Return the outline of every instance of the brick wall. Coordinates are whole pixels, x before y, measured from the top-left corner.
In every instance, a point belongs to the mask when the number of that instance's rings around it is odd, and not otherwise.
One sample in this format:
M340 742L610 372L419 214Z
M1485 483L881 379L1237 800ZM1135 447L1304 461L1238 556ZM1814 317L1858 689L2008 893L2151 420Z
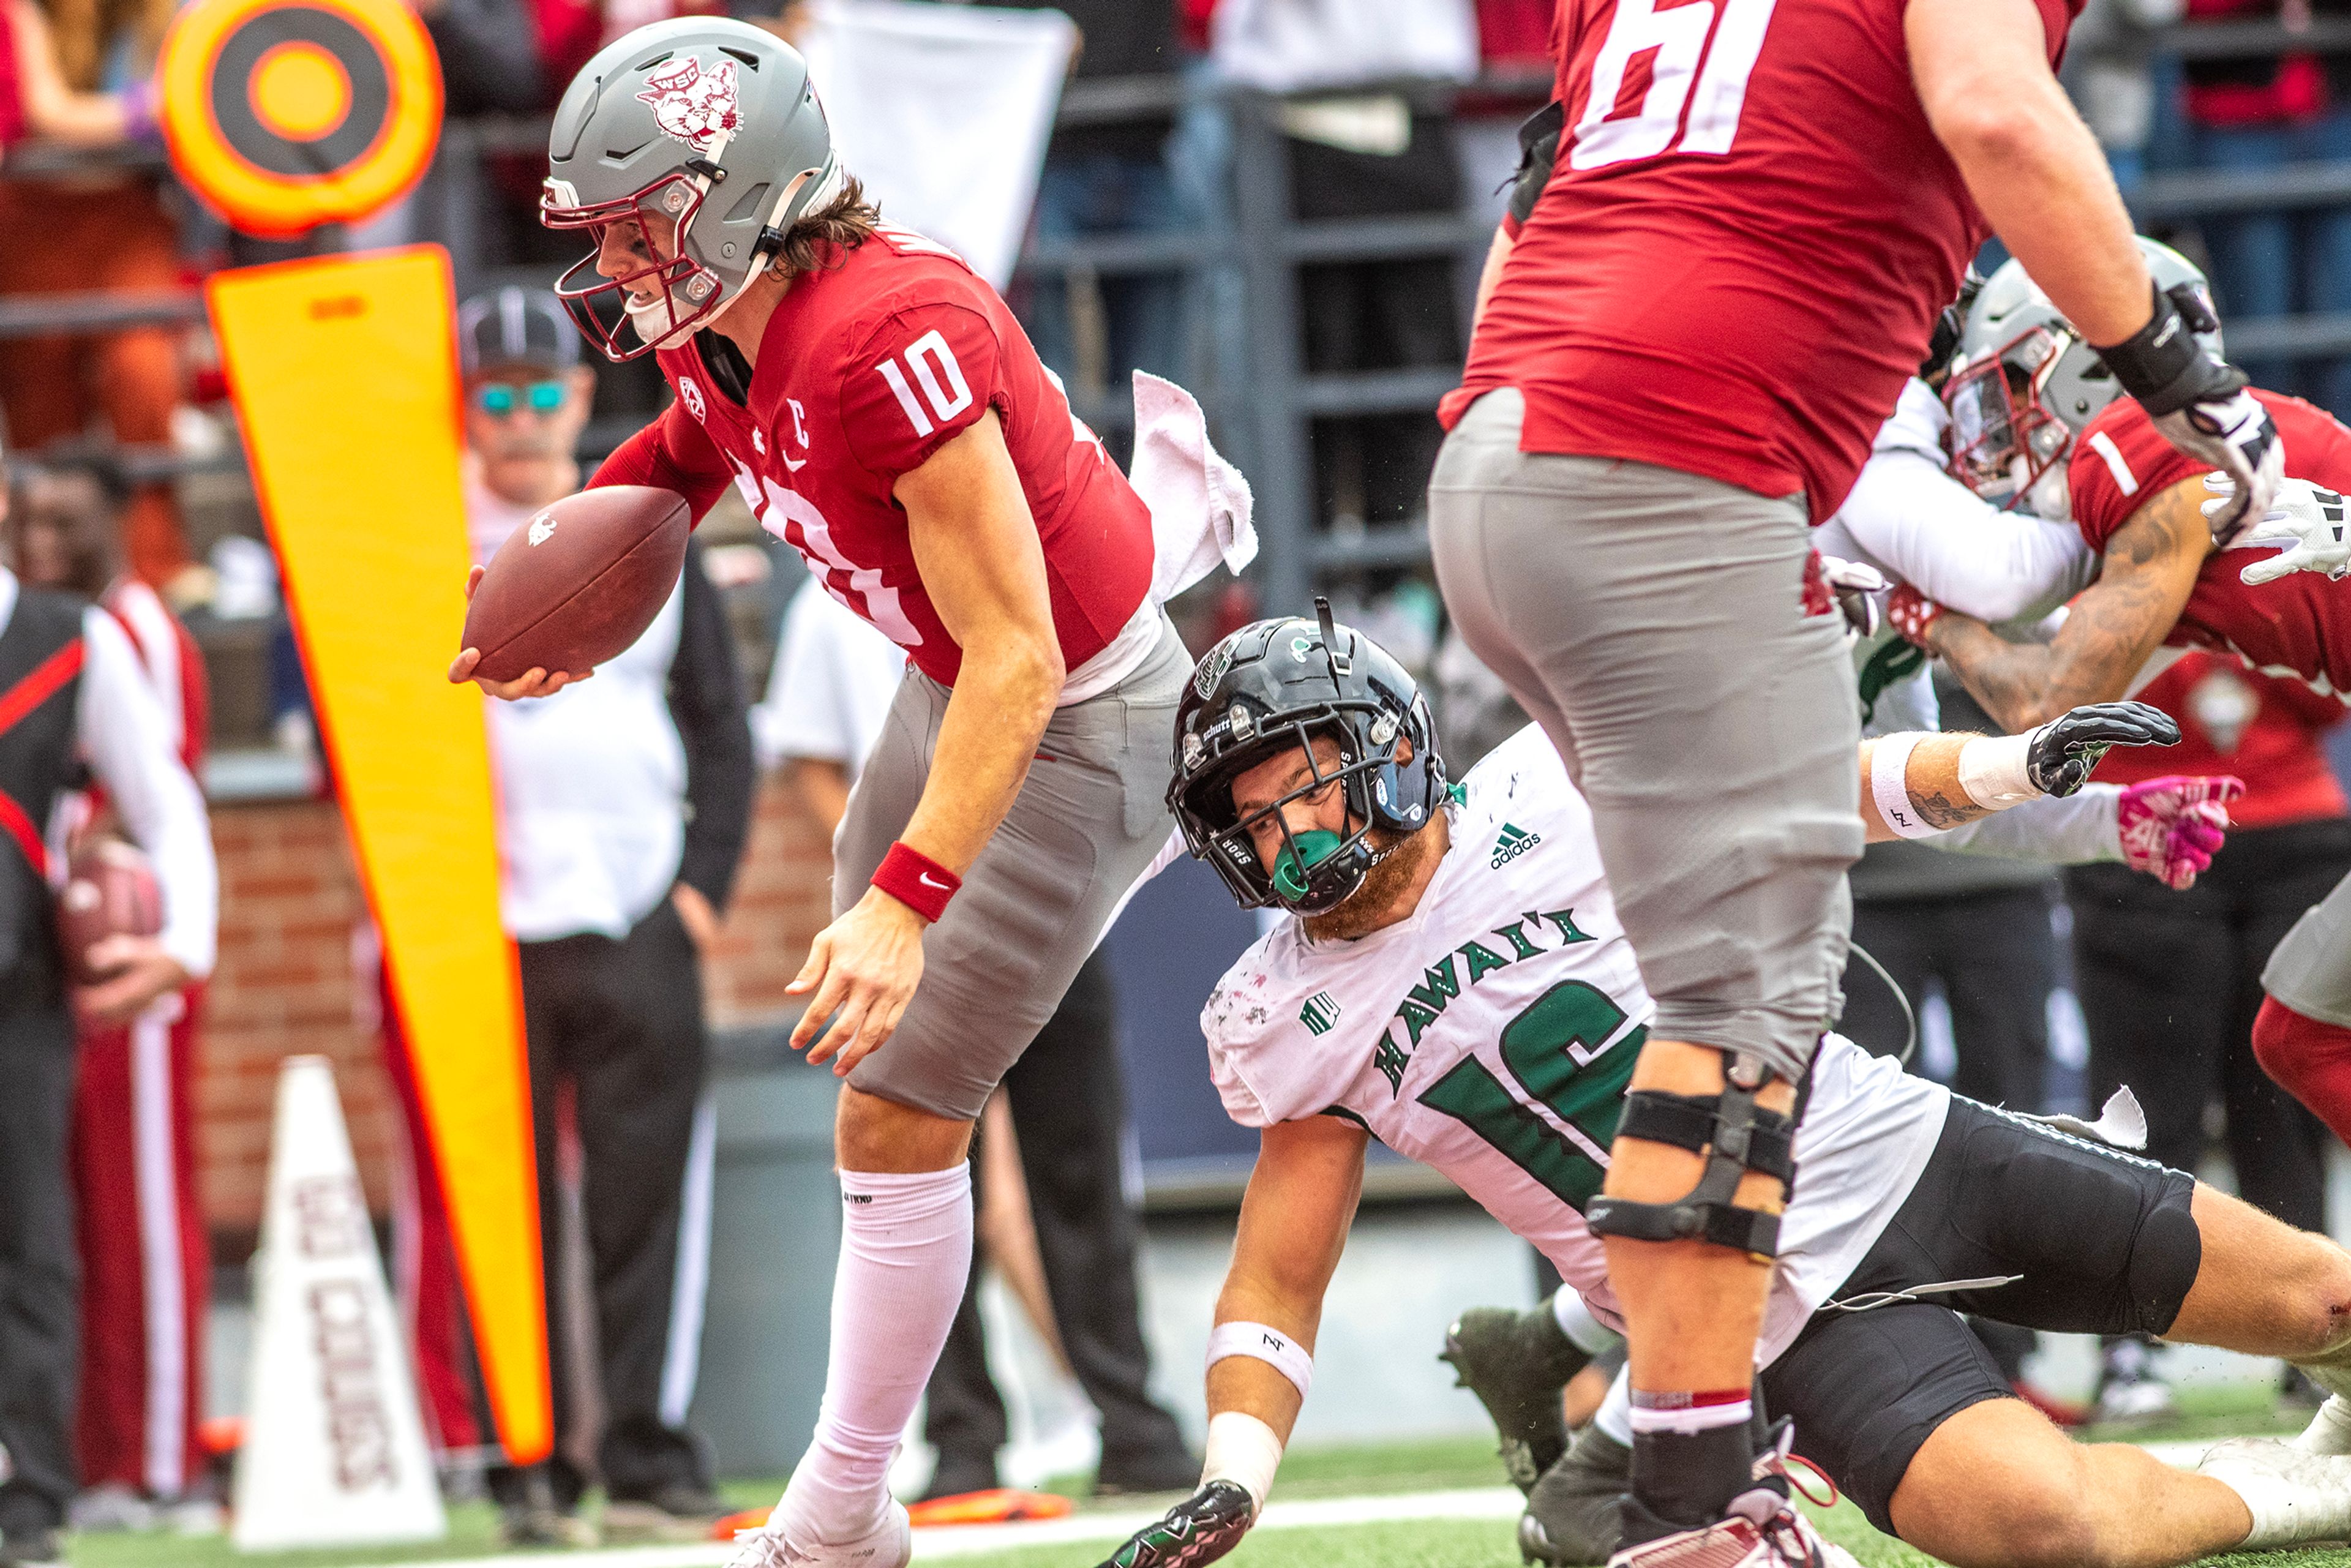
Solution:
M385 1207L398 1117L371 1027L374 999L353 986L352 928L364 912L344 826L332 803L303 801L218 806L213 819L223 883L219 964L209 992L197 1097L204 1195L208 1222L217 1230L246 1233L257 1225L263 1194L277 1062L289 1053L323 1053L334 1061L362 1178L379 1213ZM829 913L829 851L820 831L790 792L772 780L762 788L733 906L706 976L713 1021L720 1028L770 1017L787 1006L782 992Z

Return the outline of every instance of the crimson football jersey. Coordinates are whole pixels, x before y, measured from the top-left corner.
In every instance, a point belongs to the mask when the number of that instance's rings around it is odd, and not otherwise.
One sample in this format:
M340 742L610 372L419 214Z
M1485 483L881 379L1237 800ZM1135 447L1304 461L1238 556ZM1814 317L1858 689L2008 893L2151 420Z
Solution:
M2297 677L2320 693L2341 696L2351 692L2351 580L2335 583L2320 573L2300 572L2256 588L2240 582L2239 572L2254 558L2248 550L2281 548L2248 545L2209 556L2167 643L2227 651L2266 674ZM2136 402L2125 396L2112 403L2086 427L2068 463L2074 516L2085 541L2099 552L2137 511L2164 489L2210 472L2209 465L2179 453L2163 437ZM2252 393L2269 410L2283 442L2287 474L2337 491L2351 491L2351 431L2306 402L2256 390Z
M1081 421L996 291L943 246L887 226L833 265L798 276L763 333L746 407L721 392L695 341L657 356L676 396L663 414L611 455L590 484L653 484L684 495L698 520L732 479L766 530L792 546L827 592L895 641L924 673L952 685L962 653L931 606L914 558L905 515L893 495L894 482L994 407L1042 543L1053 618L1066 668L1073 673L1111 643L1139 610L1151 584L1155 549L1149 510Z
M1521 227L1474 338L1464 383L1439 408L1448 429L1480 392L1510 385L1526 398L1521 449L1635 460L1704 476L1773 497L1802 490L1816 524L1839 507L1988 228L1928 123L1909 69L1900 0L1561 0L1552 35L1564 128L1550 180ZM2038 0L2053 64L2079 0Z

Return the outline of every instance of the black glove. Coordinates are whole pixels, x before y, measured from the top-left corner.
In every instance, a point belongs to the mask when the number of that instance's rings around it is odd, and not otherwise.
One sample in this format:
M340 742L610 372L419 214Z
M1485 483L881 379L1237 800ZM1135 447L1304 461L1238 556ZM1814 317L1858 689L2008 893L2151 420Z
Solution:
M1222 1557L1235 1547L1252 1523L1256 1510L1249 1492L1236 1482L1221 1479L1209 1482L1190 1497L1172 1508L1163 1519L1136 1532L1099 1568L1196 1568Z
M2219 326L2191 285L2179 285L2168 293L2155 291L2155 310L2147 325L2124 343L2096 350L2125 391L2140 403L2158 430L2176 449L2226 474L2234 482L2236 503L2208 516L2214 543L2224 548L2248 526L2266 517L2283 471L2283 444L2267 410L2246 391L2250 378L2205 350L2193 335Z
M2108 748L2114 746L2170 746L2181 739L2178 724L2163 711L2143 703L2121 702L2082 706L2035 731L2027 756L2027 773L2033 784L2050 797L2068 797L2081 789Z

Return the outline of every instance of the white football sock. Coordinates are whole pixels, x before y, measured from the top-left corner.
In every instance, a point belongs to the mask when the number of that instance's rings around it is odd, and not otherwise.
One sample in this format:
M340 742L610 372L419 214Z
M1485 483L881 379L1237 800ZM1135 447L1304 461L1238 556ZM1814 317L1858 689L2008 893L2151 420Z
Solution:
M964 1163L943 1172L906 1174L840 1173L843 1201L843 1235L832 1304L827 1384L812 1443L794 1472L771 1521L797 1542L847 1543L880 1528L888 1511L887 1474L898 1446L948 1334L965 1291L973 1254L974 1221L969 1167Z
M2294 1440L2295 1447L2307 1453L2339 1456L2351 1454L2351 1403L2341 1394L2330 1394L2304 1432Z

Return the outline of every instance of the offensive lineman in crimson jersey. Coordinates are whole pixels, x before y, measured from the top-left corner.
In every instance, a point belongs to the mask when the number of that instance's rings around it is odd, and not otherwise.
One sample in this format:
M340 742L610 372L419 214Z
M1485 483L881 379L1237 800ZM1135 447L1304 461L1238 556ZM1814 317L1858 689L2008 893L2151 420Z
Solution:
M591 483L666 486L703 512L731 479L768 529L797 549L825 591L898 642L913 664L835 839L834 915L789 989L808 1001L792 1042L846 1077L834 1134L845 1208L825 1396L813 1440L766 1527L739 1536L738 1568L903 1568L912 1552L906 1512L886 1490L887 1469L960 1304L973 1248L968 1138L988 1092L1029 1043L1166 836L1167 732L1191 663L1155 595L1152 514L1081 423L996 293L942 246L884 226L841 168L800 57L764 31L737 22L688 17L643 28L601 52L571 84L555 117L542 214L549 225L590 231L596 248L558 285L589 336L613 360L655 351L676 402L611 456ZM490 690L508 698L553 691L580 672L538 672Z
M1723 1515L1752 1458L1742 1424L1782 1184L1729 1153L1790 1114L1815 1041L1837 1011L1851 915L1843 873L1862 846L1854 780L1832 761L1856 740L1837 620L1824 592L1807 595L1808 524L1834 513L1973 252L1994 231L2033 267L2174 440L2242 482L2223 529L2274 486L2276 434L2239 373L2201 350L2150 281L2102 155L2053 77L2074 7L2069 0L1563 0L1555 20L1556 104L1531 126L1515 214L1493 243L1465 382L1439 409L1449 434L1430 484L1430 544L1441 591L1468 644L1541 724L1594 810L1597 841L1658 1013L1633 1092L1698 1097L1724 1134L1704 1155L1622 1137L1592 1215L1627 1312L1639 1457L1625 1557L1635 1563L1802 1561L1801 1532L1765 1532Z

